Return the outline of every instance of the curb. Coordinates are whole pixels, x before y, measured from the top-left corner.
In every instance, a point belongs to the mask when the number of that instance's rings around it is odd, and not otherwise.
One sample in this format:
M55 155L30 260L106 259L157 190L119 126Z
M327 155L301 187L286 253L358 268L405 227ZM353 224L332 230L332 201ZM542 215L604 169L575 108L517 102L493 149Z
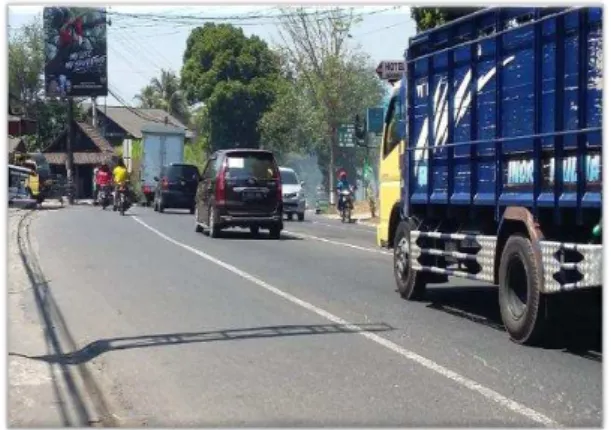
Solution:
M15 200L10 200L8 204L9 208L24 209L32 209L36 208L37 204L38 203L34 200L30 199L13 199Z
M358 219L360 218L353 218L354 223L357 224L364 226L375 228L377 228L378 224L372 223L368 221L372 217L367 217L369 218ZM322 216L328 219L335 220L340 220L340 219L339 215L331 214L321 214L318 216Z

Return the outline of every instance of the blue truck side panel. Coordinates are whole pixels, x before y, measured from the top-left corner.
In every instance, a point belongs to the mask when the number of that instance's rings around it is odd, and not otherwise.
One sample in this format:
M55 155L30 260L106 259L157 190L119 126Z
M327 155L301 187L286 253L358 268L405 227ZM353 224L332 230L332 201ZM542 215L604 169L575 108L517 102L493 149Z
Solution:
M403 83L408 148L403 158L404 202L410 205L482 206L494 208L497 221L505 206L524 206L532 208L553 208L557 212L564 208L580 212L588 208L601 208L602 152L602 8L492 8L414 37L406 53L407 76Z

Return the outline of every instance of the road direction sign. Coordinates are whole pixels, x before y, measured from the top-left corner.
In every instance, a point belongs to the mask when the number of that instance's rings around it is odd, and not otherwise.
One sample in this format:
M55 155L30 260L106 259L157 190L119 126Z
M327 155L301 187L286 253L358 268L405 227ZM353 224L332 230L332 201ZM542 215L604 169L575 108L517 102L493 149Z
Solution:
M380 79L385 80L400 80L407 69L405 61L401 60L390 60L381 62L376 69L376 72Z
M354 134L354 124L343 124L338 127L338 141L340 147L355 147Z

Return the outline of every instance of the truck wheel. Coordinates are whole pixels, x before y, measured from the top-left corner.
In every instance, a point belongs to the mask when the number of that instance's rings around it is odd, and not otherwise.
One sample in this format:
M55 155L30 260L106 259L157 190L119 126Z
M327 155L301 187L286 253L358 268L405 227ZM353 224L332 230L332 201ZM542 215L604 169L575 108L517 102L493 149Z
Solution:
M499 298L500 312L504 325L512 340L521 344L537 344L543 334L546 325L545 304L545 297L540 293L543 285L543 270L535 255L532 244L529 239L520 234L509 237L502 254L499 269Z
M305 213L298 213L297 216L297 218L299 222L303 222L305 217Z
M394 274L397 287L402 298L409 300L420 300L424 295L426 288L426 283L424 279L423 273L413 270L411 267L407 250L408 249L410 228L411 222L401 221L396 230L394 240L393 260Z

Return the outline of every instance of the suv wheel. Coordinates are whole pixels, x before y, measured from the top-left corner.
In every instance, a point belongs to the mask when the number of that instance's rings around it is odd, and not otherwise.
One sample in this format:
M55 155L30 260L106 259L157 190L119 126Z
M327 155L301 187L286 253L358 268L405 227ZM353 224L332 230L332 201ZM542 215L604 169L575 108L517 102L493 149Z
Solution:
M282 229L280 224L278 224L271 227L270 226L269 233L271 238L276 240L280 239L281 233L281 229Z
M220 232L220 228L217 226L216 221L216 210L213 206L209 209L208 230L210 238L218 238Z

